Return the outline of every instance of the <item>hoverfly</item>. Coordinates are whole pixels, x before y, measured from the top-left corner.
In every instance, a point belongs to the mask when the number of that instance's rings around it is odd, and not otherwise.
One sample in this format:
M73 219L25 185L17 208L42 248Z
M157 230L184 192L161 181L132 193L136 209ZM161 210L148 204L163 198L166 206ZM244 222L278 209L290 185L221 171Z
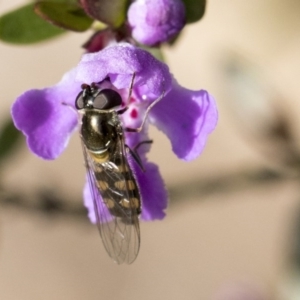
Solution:
M149 111L163 96L161 96L150 105L146 111L144 117L142 124L139 128L134 129L130 128L123 128L119 115L125 112L128 107L116 109L122 104L122 99L119 93L113 89L107 88L102 89L99 84L93 83L91 85L85 84L82 85L82 91L78 94L75 104L76 108L82 115L80 134L81 138L84 157L88 175L88 180L95 211L97 225L105 248L110 257L118 264L125 263L131 264L136 258L138 254L140 245L140 239L139 216L141 213L141 197L137 183L127 159L128 151L137 163L143 168L138 154L132 150L125 144L124 131L133 132L137 132L141 131ZM132 91L135 74L133 74L129 91L128 99L130 98Z

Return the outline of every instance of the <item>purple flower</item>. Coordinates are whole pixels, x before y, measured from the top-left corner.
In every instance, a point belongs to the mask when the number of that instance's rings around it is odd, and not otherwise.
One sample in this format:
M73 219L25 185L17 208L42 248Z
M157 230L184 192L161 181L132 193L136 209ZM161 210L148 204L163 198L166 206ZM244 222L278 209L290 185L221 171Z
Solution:
M129 24L132 29L132 36L139 42L146 45L152 46L161 42L165 42L178 33L185 26L185 6L181 0L136 0L130 5L128 12L128 20Z
M136 128L140 126L147 107L156 99L164 94L164 98L151 109L148 120L141 133L126 133L126 144L133 148L140 142L148 139L148 123L155 125L169 137L176 155L183 160L190 160L196 158L203 150L209 133L215 128L217 120L217 112L214 100L205 90L191 91L180 87L172 77L167 66L156 59L146 51L128 44L117 44L96 53L85 54L82 58L77 67L68 72L57 85L41 90L29 90L17 98L12 108L12 116L16 127L23 132L27 139L28 146L33 153L45 159L54 159L60 155L66 147L71 134L76 128L78 124L78 113L73 109L76 96L80 92L82 83L102 82L105 78L109 77L111 86L118 90L124 102L130 108L121 117L125 127ZM142 197L142 219L147 220L160 219L164 217L167 204L167 193L157 166L147 161L146 154L150 148L150 144L143 144L138 150L146 171L142 172L139 166L129 157L129 162L136 176ZM85 187L84 192L85 205L89 210L90 221L95 221L90 191ZM131 98L128 99L129 88L134 72L135 76Z

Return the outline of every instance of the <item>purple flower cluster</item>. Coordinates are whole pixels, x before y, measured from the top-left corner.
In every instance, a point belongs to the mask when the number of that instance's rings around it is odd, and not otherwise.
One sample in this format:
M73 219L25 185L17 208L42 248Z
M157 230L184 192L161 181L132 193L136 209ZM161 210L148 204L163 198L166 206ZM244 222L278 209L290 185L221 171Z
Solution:
M158 46L162 43L166 42L175 37L182 30L186 23L185 6L182 0L134 0L128 8L126 21L124 22L123 26L117 28L110 26L98 31L84 44L84 48L89 52L96 52L114 44L122 42L136 43L137 42L152 47ZM93 9L95 9L93 1L82 1L85 3L84 8L90 14Z
M172 76L167 66L156 59L146 51L128 44L122 43L107 48L97 53L85 54L77 66L63 76L62 80L54 86L40 90L29 90L18 97L12 107L12 116L16 127L23 132L26 137L28 146L33 153L45 159L55 159L64 151L71 135L78 126L78 117L76 111L68 106L74 107L76 97L80 91L82 83L102 82L105 78L109 77L111 83L121 94L124 102L129 108L122 116L123 127L137 128L141 123L146 109L154 100L163 95L163 99L151 109L146 125L141 133L126 133L126 143L132 148L140 142L148 139L148 123L153 124L170 139L174 153L181 159L188 161L194 159L202 152L208 136L216 126L217 120L217 111L214 99L205 90L193 91L181 87ZM166 215L164 211L167 205L167 193L157 166L147 160L146 155L151 145L143 145L139 151L146 172L142 172L134 161L130 162L138 182L142 198L142 219L147 220L161 219ZM85 204L89 211L90 219L95 222L92 200L87 185L84 191ZM129 88L134 72L135 77L131 99L128 99Z

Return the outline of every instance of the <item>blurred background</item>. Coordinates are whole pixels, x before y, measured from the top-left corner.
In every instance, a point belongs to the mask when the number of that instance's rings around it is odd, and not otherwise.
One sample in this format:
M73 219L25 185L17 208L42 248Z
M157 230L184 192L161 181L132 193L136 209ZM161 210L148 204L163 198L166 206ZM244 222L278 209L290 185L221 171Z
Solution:
M0 234L0 299L8 300L89 299L179 299L256 300L300 299L300 190L299 186L300 126L299 110L300 78L300 2L296 0L266 0L262 1L208 0L205 18L187 28L174 48L164 47L165 56L172 72L180 84L191 89L206 89L215 96L219 110L219 122L217 128L209 138L205 151L197 160L187 163L177 160L168 141L160 132L152 128L151 133L154 143L149 159L159 165L170 194L170 203L165 220L141 224L142 244L138 259L131 266L117 266L107 257L96 228L89 223L82 205L82 192L85 170L78 135L73 135L70 145L61 157L55 161L43 161L29 152L23 140L19 142L18 150L1 163ZM84 50L80 47L91 33L82 34L70 33L48 42L31 46L16 46L0 43L1 65L0 79L1 85L0 128L6 123L13 100L25 90L53 85L60 80L63 74L77 63ZM20 0L0 1L0 14L25 3Z

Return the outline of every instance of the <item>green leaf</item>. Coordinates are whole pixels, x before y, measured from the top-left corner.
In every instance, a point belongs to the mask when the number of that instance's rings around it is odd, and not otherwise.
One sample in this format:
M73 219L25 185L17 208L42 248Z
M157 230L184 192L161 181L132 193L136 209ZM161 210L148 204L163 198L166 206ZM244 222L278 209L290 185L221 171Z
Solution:
M43 41L52 38L65 32L64 30L57 28L43 20L34 13L33 4L28 4L13 11L9 12L4 15L0 17L0 39L5 42L17 44L29 44Z
M77 3L67 2L42 1L40 1L35 4L35 12L40 16L49 22L57 26L70 30L80 32L87 30L93 22L93 18L92 20Z
M16 129L11 119L8 119L0 131L0 164L10 153L11 155L12 151L16 149L16 147L19 143L20 139L22 135L21 132Z
M184 3L186 8L186 17L187 23L192 23L198 21L204 16L206 5L206 0L183 0Z
M79 0L84 9L91 17L104 23L112 27L117 28L121 26L125 22L127 9L129 4L129 0Z

